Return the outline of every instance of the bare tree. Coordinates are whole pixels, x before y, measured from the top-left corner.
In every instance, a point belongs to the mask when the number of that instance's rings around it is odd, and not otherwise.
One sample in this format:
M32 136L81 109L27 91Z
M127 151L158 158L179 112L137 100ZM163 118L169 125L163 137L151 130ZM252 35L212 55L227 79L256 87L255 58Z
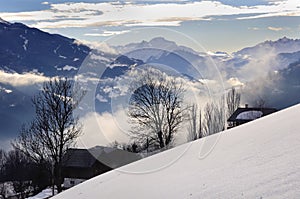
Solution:
M195 104L193 104L190 109L189 111L189 115L187 116L189 116L188 133L187 140L190 141L196 140L198 138L197 129L197 105Z
M0 198L2 199L6 199L7 198L6 195L6 184L7 183L3 182L4 183L0 182Z
M218 102L213 102L207 103L204 109L204 117L203 126L204 136L212 135L213 134L223 131L225 128L225 111L223 98Z
M241 95L239 92L238 93L234 87L232 87L230 91L227 94L226 103L227 101L227 119L233 114L240 105Z
M7 156L5 151L2 149L0 149L0 183L5 181L5 165L7 160Z
M0 149L0 198L1 198L5 199L6 197L6 186L5 182L6 178L5 180L6 175L5 166L7 159L6 152L2 149Z
M214 132L213 118L214 116L213 117L214 111L214 104L212 103L207 103L205 107L204 108L204 120L203 124L204 123L203 127L204 131L204 136L208 136L209 135L213 133L211 132Z
M44 84L42 91L35 96L32 101L35 108L36 115L33 121L26 126L24 125L19 136L12 145L21 151L36 162L41 164L48 161L53 164L53 183L56 185L58 192L63 191L61 185L63 181L62 175L63 157L69 147L74 146L76 138L81 134L81 130L82 128L78 121L78 118L73 116L73 111L78 105L85 93L79 89L72 89L72 84L71 80L59 78L60 79L52 79Z
M188 141L192 141L203 137L202 126L202 113L200 108L195 104L193 104L189 110L188 118L189 122L188 127L188 132L187 139Z
M185 116L185 108L183 108L183 99L184 91L182 82L178 82L175 78L168 76L160 71L155 69L148 69L141 74L141 78L135 82L133 86L134 88L130 101L128 115L133 126L130 134L131 138L141 145L146 145L151 148L163 148L169 146L172 142Z
M31 186L31 175L34 171L32 165L32 161L20 151L18 150L13 150L8 152L7 159L5 166L6 173L8 177L8 180L12 182L12 186L18 197L19 198L21 199L26 198Z
M260 108L265 108L267 104L267 101L264 97L260 96L254 101L254 106Z

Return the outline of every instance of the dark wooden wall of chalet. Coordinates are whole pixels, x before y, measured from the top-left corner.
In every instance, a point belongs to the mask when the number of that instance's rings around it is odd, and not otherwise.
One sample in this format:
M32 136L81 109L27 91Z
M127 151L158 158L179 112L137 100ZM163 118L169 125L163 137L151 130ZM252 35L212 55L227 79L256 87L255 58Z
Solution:
M104 164L101 164L103 163L97 161L93 166L88 168L76 167L64 167L63 170L63 174L64 178L73 178L84 179L88 179L98 175L106 172L112 170L111 168Z

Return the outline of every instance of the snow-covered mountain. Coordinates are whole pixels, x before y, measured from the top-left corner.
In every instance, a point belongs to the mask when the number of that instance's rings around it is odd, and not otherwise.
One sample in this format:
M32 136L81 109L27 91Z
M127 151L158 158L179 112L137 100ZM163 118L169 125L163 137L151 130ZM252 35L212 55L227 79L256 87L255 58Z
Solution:
M118 47L117 50L132 58L140 59L149 64L159 64L166 68L170 68L180 74L190 78L191 80L196 79L212 79L219 82L223 81L225 89L231 86L243 86L245 92L242 94L246 103L254 104L257 98L263 98L267 101L267 105L273 107L282 108L290 106L299 102L300 96L296 93L300 93L300 89L295 82L300 79L291 73L286 73L286 71L296 69L288 69L292 66L298 63L300 59L300 40L283 37L275 41L266 41L251 47L247 47L230 55L224 52L197 52L189 48L179 46L175 43L162 38L155 38L149 41L144 41L140 43L129 44L124 47ZM217 77L222 73L222 79ZM293 85L289 79L293 79Z
M141 61L128 58L124 56L114 55L100 51L102 49L93 50L89 47L75 40L56 34L50 34L35 28L31 28L21 23L10 23L0 19L0 111L0 140L4 140L14 138L18 133L21 127L22 123L26 122L31 119L34 113L31 103L31 99L36 92L40 89L40 84L47 80L48 77L61 76L73 77L77 75L83 63L93 61L94 68L99 68L105 70L103 74L103 78L109 78L121 75L128 69L130 65L143 63ZM96 73L89 75L97 79L101 75ZM108 106L104 103L103 110Z
M145 62L152 56L157 56L160 54L153 53L147 56L147 55L140 50L144 49L152 49L157 51L154 52L160 52L158 50L173 52L174 51L185 51L194 54L198 54L200 53L188 47L182 46L178 46L174 41L170 41L162 37L156 37L148 41L143 41L139 43L132 43L122 46L115 46L114 48L121 54L132 54L132 53L136 56L140 55L140 59L144 61ZM141 51L140 53L136 52L137 50Z
M52 198L55 199L71 198L75 199L94 198L150 198L227 198L300 198L300 172L300 147L298 117L300 113L300 104L292 107L238 127L183 145L128 165L89 180Z
M209 70L214 67L214 63L210 60L210 56L215 57L204 52L198 52L188 47L179 45L173 41L166 40L166 39L161 37L157 37L147 41L143 41L139 43L131 43L124 46L116 46L115 49L120 53L128 57L141 60L146 64L150 64L159 65L167 70L170 69L174 71L179 74L197 79L206 78L212 78L212 74L216 73ZM216 57L219 57L220 54L215 53ZM224 56L224 54L221 55Z
M260 54L265 53L272 53L276 54L285 53L290 53L294 52L299 51L300 47L300 39L290 39L286 37L284 37L274 41L269 40L258 44L252 47L247 47L241 50L234 53L234 55L242 55L256 56L260 56Z
M274 80L273 84L272 84L267 87L269 89L265 92L270 94L269 99L269 101L273 101L273 104L277 104L278 107L287 107L294 104L300 103L300 58L299 60L290 64L285 68L281 70L274 74L275 78L273 78ZM273 92L268 92L271 91Z
M284 37L275 41L266 41L258 44L252 47L247 47L243 49L232 54L232 58L222 62L218 62L221 68L226 68L225 70L227 73L227 77L234 76L238 76L243 79L247 81L253 79L253 76L257 76L259 75L264 76L271 72L272 72L286 68L290 64L299 60L300 60L300 53L299 55L300 47L300 39L291 39Z
M115 47L116 51L128 57L143 60L143 62L150 64L160 64L173 69L182 74L199 74L196 78L212 78L217 73L210 68L217 66L226 79L233 77L241 78L244 81L249 81L254 79L258 74L254 72L257 71L263 76L268 74L268 73L286 68L290 64L300 60L300 39L291 39L284 37L275 41L266 41L251 47L244 48L230 55L225 52L197 52L189 47L180 46L173 42L160 37L156 37L149 41L143 41L139 43L133 43L123 46L119 46Z
M4 140L15 137L20 129L22 124L31 119L34 112L31 103L31 99L34 94L39 88L34 82L43 82L47 77L56 76L73 76L84 59L90 51L89 47L80 44L76 44L75 40L59 35L47 33L37 29L28 27L20 23L10 23L0 19L0 119L0 140Z
M64 75L68 75L68 76L76 74L78 68L91 50L90 48L84 45L76 43L75 40L60 35L47 33L35 28L31 28L21 23L11 23L1 20L0 23L0 69L11 72L23 73L26 72L37 72L45 74L47 76Z
M236 77L245 84L244 94L244 98L248 99L248 102L254 101L258 98L262 98L266 100L268 106L280 108L285 108L300 102L300 92L298 71L300 58L300 39L291 39L284 37L275 41L266 41L255 46L246 48L233 54L233 59L220 63L220 65L226 72L227 78Z

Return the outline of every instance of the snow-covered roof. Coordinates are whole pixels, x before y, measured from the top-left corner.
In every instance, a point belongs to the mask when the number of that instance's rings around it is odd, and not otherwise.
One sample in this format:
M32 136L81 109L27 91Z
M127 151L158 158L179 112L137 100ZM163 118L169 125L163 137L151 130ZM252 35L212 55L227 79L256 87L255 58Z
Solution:
M245 111L238 114L236 118L236 119L245 120L252 120L262 117L263 113L262 111L252 110L248 110L250 111Z
M145 199L162 198L180 199L187 198L299 198L300 194L300 155L299 122L300 104L239 127L235 128L185 144L120 168L96 177L57 195L52 199L61 199L70 198L74 199L97 198L107 198L111 199L126 198L141 198Z

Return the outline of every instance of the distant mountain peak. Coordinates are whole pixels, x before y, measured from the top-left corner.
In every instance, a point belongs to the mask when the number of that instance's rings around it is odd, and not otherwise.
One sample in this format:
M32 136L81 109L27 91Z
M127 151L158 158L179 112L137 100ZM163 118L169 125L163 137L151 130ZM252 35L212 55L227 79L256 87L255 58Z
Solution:
M163 37L156 37L152 38L149 42L150 43L157 43L161 42L168 43L177 44L173 41L168 40Z
M299 41L299 39L292 39L285 36L284 37L277 40L277 42L292 42Z
M285 36L276 40L268 40L257 45L270 44L286 43L291 42L296 42L300 41L299 39L295 39L289 38Z
M251 47L247 47L235 53L232 54L237 55L250 55L254 56L255 55L259 57L260 56L265 53L269 53L271 52L274 54L285 53L289 53L296 52L300 50L300 39L292 39L285 36L276 40L267 40L256 45Z
M150 40L150 42L157 41L167 41L170 42L167 40L163 37L158 36L160 37L155 37Z
M121 54L126 54L127 56L145 61L145 62L152 57L156 59L164 54L165 55L171 53L187 53L193 56L198 55L200 53L196 51L189 47L179 45L175 42L159 36L160 37L155 37L147 41L144 40L138 43L130 43L124 46L115 46L116 51L117 51Z
M285 36L284 37L279 39L278 41L287 41L292 40L294 39L290 39Z

